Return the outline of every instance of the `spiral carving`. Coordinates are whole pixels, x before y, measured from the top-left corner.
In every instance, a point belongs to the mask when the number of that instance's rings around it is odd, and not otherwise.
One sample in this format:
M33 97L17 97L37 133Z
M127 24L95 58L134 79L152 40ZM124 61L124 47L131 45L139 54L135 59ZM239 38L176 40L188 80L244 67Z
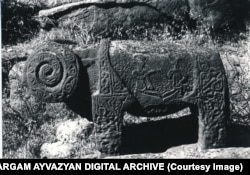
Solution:
M46 102L61 102L63 101L72 95L78 83L79 67L78 61L76 57L73 52L71 52L68 48L64 47L58 43L50 42L36 51L34 54L29 57L26 63L24 73L24 77L27 85L31 92L38 100Z

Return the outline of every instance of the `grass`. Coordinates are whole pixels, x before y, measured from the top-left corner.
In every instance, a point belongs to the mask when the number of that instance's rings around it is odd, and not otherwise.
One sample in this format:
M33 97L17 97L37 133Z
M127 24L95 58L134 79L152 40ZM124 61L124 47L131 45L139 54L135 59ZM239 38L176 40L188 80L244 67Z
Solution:
M38 13L39 9L44 8L43 4L39 4L39 1L33 0L22 0L20 4L13 0L8 1L4 0L2 5L3 9L3 27L2 31L3 35L2 61L3 81L2 103L3 107L3 153L5 158L40 158L40 147L45 142L55 142L56 123L78 117L62 104L41 104L41 109L35 112L33 102L24 98L25 87L20 86L20 95L19 99L23 99L26 107L22 112L14 110L10 105L9 100L10 91L9 86L8 74L11 68L18 62L26 60L29 55L41 45L45 42L49 40L65 41L69 40L77 44L72 44L71 47L85 47L89 44L94 44L99 42L100 38L94 36L89 32L84 24L70 24L61 28L55 28L50 31L41 30L33 17ZM121 28L117 27L112 35L112 39L126 39L141 40L177 42L187 46L192 45L200 45L206 47L211 47L219 50L226 70L230 87L230 97L231 105L232 123L250 126L250 30L249 32L250 24L248 24L247 31L239 34L230 35L233 33L228 29L225 28L224 35L216 35L205 25L200 25L190 30L185 23L178 23L174 22L168 25L157 23L153 25L146 24L132 27L126 31ZM141 119L136 119L137 123L151 120L143 118ZM75 145L78 150L87 145ZM126 116L129 122L134 122L134 119ZM87 149L80 152L86 153Z

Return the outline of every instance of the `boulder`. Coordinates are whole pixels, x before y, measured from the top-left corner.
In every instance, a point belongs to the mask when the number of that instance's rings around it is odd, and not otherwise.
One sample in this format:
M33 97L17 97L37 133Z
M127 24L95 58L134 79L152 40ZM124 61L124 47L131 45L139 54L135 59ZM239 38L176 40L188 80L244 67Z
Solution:
M62 5L66 3L69 3L83 1L81 0L42 0L41 3L47 7L51 7L50 8Z
M168 17L185 21L190 18L199 19L205 24L215 29L223 29L227 27L244 27L244 19L249 16L250 6L249 0L170 0L51 0L53 1L44 0L43 4L50 8L39 12L41 26L45 26L49 25L52 27L58 25L58 19L60 24L64 26L66 21L69 23L74 22L78 25L82 23L87 30L96 33L103 31L112 33L112 29L119 27L133 27L133 25L141 22L145 23L156 20L161 21L163 17ZM49 21L48 19L43 17L49 17Z
M41 147L41 152L40 156L43 158L96 158L100 156L100 153L94 149L94 145L93 141L91 137L91 133L93 129L94 126L92 122L90 122L86 119L82 118L75 118L77 119L64 121L57 124L56 137L56 142L52 143L44 143Z
M56 133L56 137L59 142L61 142L74 143L78 141L78 137L79 138L85 139L89 137L91 132L93 128L93 123L88 121L88 120L83 118L79 118L75 120L68 120L59 124L58 125Z
M184 10L184 11L188 10L188 1L186 0L43 0L42 3L46 6L53 9L48 10L44 10L39 13L40 16L43 15L47 16L50 15L67 10L75 7L82 6L98 5L106 7L110 5L112 6L112 5L116 4L116 6L123 5L131 6L135 5L142 6L150 6L155 9L164 13L171 15L173 15L172 12L176 12L178 13Z
M44 158L69 158L71 155L71 151L73 148L73 144L67 143L57 142L55 143L44 143L41 148L41 157Z
M130 8L116 7L106 9L95 6L90 6L88 7L79 9L58 19L59 23L59 26L67 26L75 24L78 29L82 31L86 31L86 34L90 34L92 37L95 36L108 37L112 35L116 31L114 30L119 30L126 31L130 29L130 27L138 25L144 25L144 23L155 22L160 18L161 14L157 11L147 6L135 6Z
M71 27L80 31L84 31L88 36L88 34L92 35L105 37L109 36L115 32L115 31L120 29L124 31L136 26L144 25L148 23L152 24L155 22L161 23L165 20L174 19L181 19L185 18L189 10L188 2L185 0L155 0L151 1L145 0L84 0L86 1L81 1L69 3L59 1L57 4L51 5L56 7L39 11L39 18L41 26L46 29L50 29L52 27Z

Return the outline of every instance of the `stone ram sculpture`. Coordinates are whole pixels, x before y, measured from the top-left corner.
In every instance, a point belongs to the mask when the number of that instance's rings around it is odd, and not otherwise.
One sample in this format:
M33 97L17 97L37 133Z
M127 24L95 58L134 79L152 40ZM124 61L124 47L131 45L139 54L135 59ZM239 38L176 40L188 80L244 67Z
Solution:
M227 126L229 115L229 103L227 79L219 53L211 49L187 46L165 42L121 41L109 41L109 39L103 39L99 45L81 49L69 49L69 47L55 42L49 42L36 51L27 60L24 72L24 79L32 94L40 100L46 102L65 102L74 110L82 116L88 117L96 123L95 131L97 148L103 153L112 154L119 154L121 143L122 124L124 112L127 112L137 116L145 116L152 117L165 115L176 112L188 106L191 112L199 117L198 145L202 149L216 148L226 146Z

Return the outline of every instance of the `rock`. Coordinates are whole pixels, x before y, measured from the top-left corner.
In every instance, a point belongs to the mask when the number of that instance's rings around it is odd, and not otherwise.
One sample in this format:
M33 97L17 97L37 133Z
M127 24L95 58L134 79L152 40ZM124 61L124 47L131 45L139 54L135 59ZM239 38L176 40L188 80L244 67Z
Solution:
M71 158L75 156L79 157L80 158L95 158L100 156L98 151L95 151L90 145L92 144L90 139L89 138L91 134L93 127L93 123L88 121L87 119L82 118L78 118L73 120L68 120L57 124L57 129L56 134L57 142L53 143L44 143L41 148L41 153L40 155L43 159L44 157L49 158Z
M79 9L58 19L59 23L59 26L68 26L70 20L70 23L78 24L78 28L81 30L84 30L92 36L91 40L96 36L108 37L112 35L116 29L120 29L126 31L131 27L135 25L142 25L147 22L153 22L160 18L160 13L153 9L149 7L145 6L137 6L129 8L117 7L105 9L94 6L89 6L91 7Z
M23 80L23 76L24 66L26 62L22 61L15 64L9 72L8 78L9 78L10 93L9 100L10 107L17 112L19 112L21 115L28 116L30 119L32 114L34 120L36 116L39 121L38 117L42 117L47 116L50 118L73 118L77 116L78 115L71 110L70 110L65 103L46 103L37 101L37 98L31 94Z
M33 114L38 113L43 109L43 104L41 103L36 102L35 98L28 93L28 89L25 86L22 81L23 75L22 77L25 62L20 62L16 64L15 64L9 73L10 93L10 105L12 109L19 112L19 113L29 115L31 111Z
M51 117L55 119L62 119L66 118L71 119L69 118L74 118L78 117L78 115L68 108L68 106L64 103L46 103L45 107L45 111L44 115L50 116Z
M108 36L113 33L117 28L121 29L125 31L131 27L147 23L152 23L156 21L161 23L163 21L168 17L177 19L178 18L183 19L187 13L189 9L188 4L186 0L155 0L151 1L145 0L87 0L83 1L69 3L59 2L60 6L45 10L41 10L39 13L41 26L51 26L49 22L54 21L52 23L62 27L69 26L74 27L81 31L85 31L86 34L104 36L104 37Z
M117 6L122 5L129 5L127 6L134 5L151 6L164 13L171 15L173 15L173 13L178 13L182 11L182 10L187 11L188 9L188 1L186 0L50 0L43 0L43 4L48 7L53 8L48 10L44 10L40 11L39 15L42 16L48 16L79 6L83 5L87 6L94 5L105 5L105 4L113 6L115 3Z
M45 26L52 21L57 27L57 20L59 20L59 25L63 26L67 23L72 24L72 20L78 26L82 27L93 33L98 33L104 29L105 32L112 33L115 28L119 27L123 28L126 27L128 28L141 22L145 23L156 20L162 22L163 17L168 17L181 20L182 21L189 19L188 15L189 13L191 18L202 20L204 24L217 30L228 26L233 27L244 27L244 20L249 16L250 6L248 0L242 0L239 2L235 0L156 0L83 0L60 0L48 1L49 0L42 2L47 6L52 8L44 10L39 12L41 26ZM169 21L164 21L164 23L169 23ZM48 19L43 17L49 17L49 21Z
M23 78L25 83L29 88L32 95L36 96L38 101L49 102L62 102L70 97L77 86L79 71L79 66L77 58L73 52L69 48L55 42L49 42L40 47L36 52L30 55L26 63L23 74Z
M54 7L65 4L65 3L69 3L83 1L81 0L41 0L41 3L47 7Z
M249 0L205 0L50 0L43 0L39 2L40 6L46 7L46 10L41 10L39 13L40 19L38 20L43 28L47 30L58 26L57 19L76 11L80 9L85 9L85 14L81 14L78 18L84 23L89 20L89 17L85 17L88 13L93 14L93 9L89 11L88 7L94 6L105 10L106 9L122 7L128 9L134 7L145 7L149 13L155 12L160 14L159 20L162 20L162 17L178 18L182 21L192 18L198 18L202 20L211 27L217 29L221 29L221 27L227 27L227 26L244 28L244 20L248 17L250 17L249 13L250 9ZM21 0L19 1L27 3L27 0ZM144 16L149 16L146 12ZM117 21L118 16L114 17ZM103 11L97 10L98 13ZM133 23L133 19L129 22ZM90 24L86 24L89 28ZM77 26L80 26L77 22Z
M176 112L187 107L198 107L201 112L199 128L199 142L202 148L210 148L221 147L225 145L226 133L226 127L229 115L229 102L227 96L227 84L224 69L219 55L217 51L206 48L197 47L171 43L167 42L147 42L126 40L112 41L104 38L97 49L96 47L97 57L88 59L96 62L96 67L87 66L83 67L82 78L79 77L78 87L67 100L69 106L74 107L79 104L79 115L87 110L92 109L92 119L95 123L96 146L101 152L109 154L115 154L119 153L121 149L122 123L122 117L125 111L137 116L157 117ZM32 76L28 76L27 81L34 82L38 77L35 90L40 93L49 85L48 91L42 96L37 93L38 97L45 97L47 92L54 98L51 88L55 83L56 79L62 80L59 85L67 83L69 81L59 78L54 78L50 67L49 60L44 60L44 55L54 57L51 53L59 53L60 49L56 48L59 51L52 51L46 45L46 54L38 51L34 53L41 53L41 58L36 56L36 60L31 57L27 60L27 75L32 72ZM45 77L53 80L51 85L37 76L34 72L41 68L41 74ZM55 54L62 62L67 59L72 60L72 59ZM86 54L92 52L93 48L91 46L90 50L86 49ZM197 81L201 76L204 81ZM85 64L85 58L81 58L82 62ZM88 92L92 89L97 89L97 91ZM54 66L55 70L58 71L58 66ZM96 80L96 74L101 76ZM214 96L210 97L210 91ZM49 65L42 67L45 63ZM95 74L88 74L88 72L92 72ZM82 84L87 84L81 88ZM138 104L138 108L133 106ZM222 110L218 114L217 110ZM75 78L72 74L71 79ZM72 67L69 63L67 66ZM207 85L208 84L213 84L213 86ZM217 93L222 95L216 96ZM189 104L185 103L190 100ZM191 59L195 57L197 60ZM82 104L86 102L86 106ZM94 71L87 71L91 69Z
M171 16L177 15L182 15L187 12L189 8L186 0L154 0L150 1L146 0L90 0L80 1L74 2L76 1L72 0L72 3L68 2L68 3L64 2L58 3L54 3L54 5L50 4L49 6L57 6L55 7L50 9L42 10L38 13L40 17L45 16L49 17L50 16L55 16L55 14L57 18L62 15L61 14L59 14L63 12L68 13L75 10L76 9L83 8L87 8L91 6L97 6L100 8L108 9L113 8L121 7L125 8L138 7L140 6L149 7L149 9L154 10L166 15Z
M73 144L60 142L55 142L57 143L44 143L41 148L41 157L44 158L69 158L71 154L71 152L73 148Z
M86 139L90 134L93 128L93 123L88 121L89 120L82 118L80 118L76 120L70 120L60 123L60 124L57 129L56 133L56 137L58 141L70 143L74 143L77 142L78 138Z
M23 115L28 115L32 114L37 115L37 114L46 115L50 116L54 118L62 118L67 117L72 118L75 114L70 110L67 107L64 103L58 103L46 104L42 102L38 102L36 98L32 95L30 93L26 86L26 85L23 80L23 76L24 66L26 62L22 61L15 64L9 72L10 93L9 102L10 105L12 109L18 112Z

